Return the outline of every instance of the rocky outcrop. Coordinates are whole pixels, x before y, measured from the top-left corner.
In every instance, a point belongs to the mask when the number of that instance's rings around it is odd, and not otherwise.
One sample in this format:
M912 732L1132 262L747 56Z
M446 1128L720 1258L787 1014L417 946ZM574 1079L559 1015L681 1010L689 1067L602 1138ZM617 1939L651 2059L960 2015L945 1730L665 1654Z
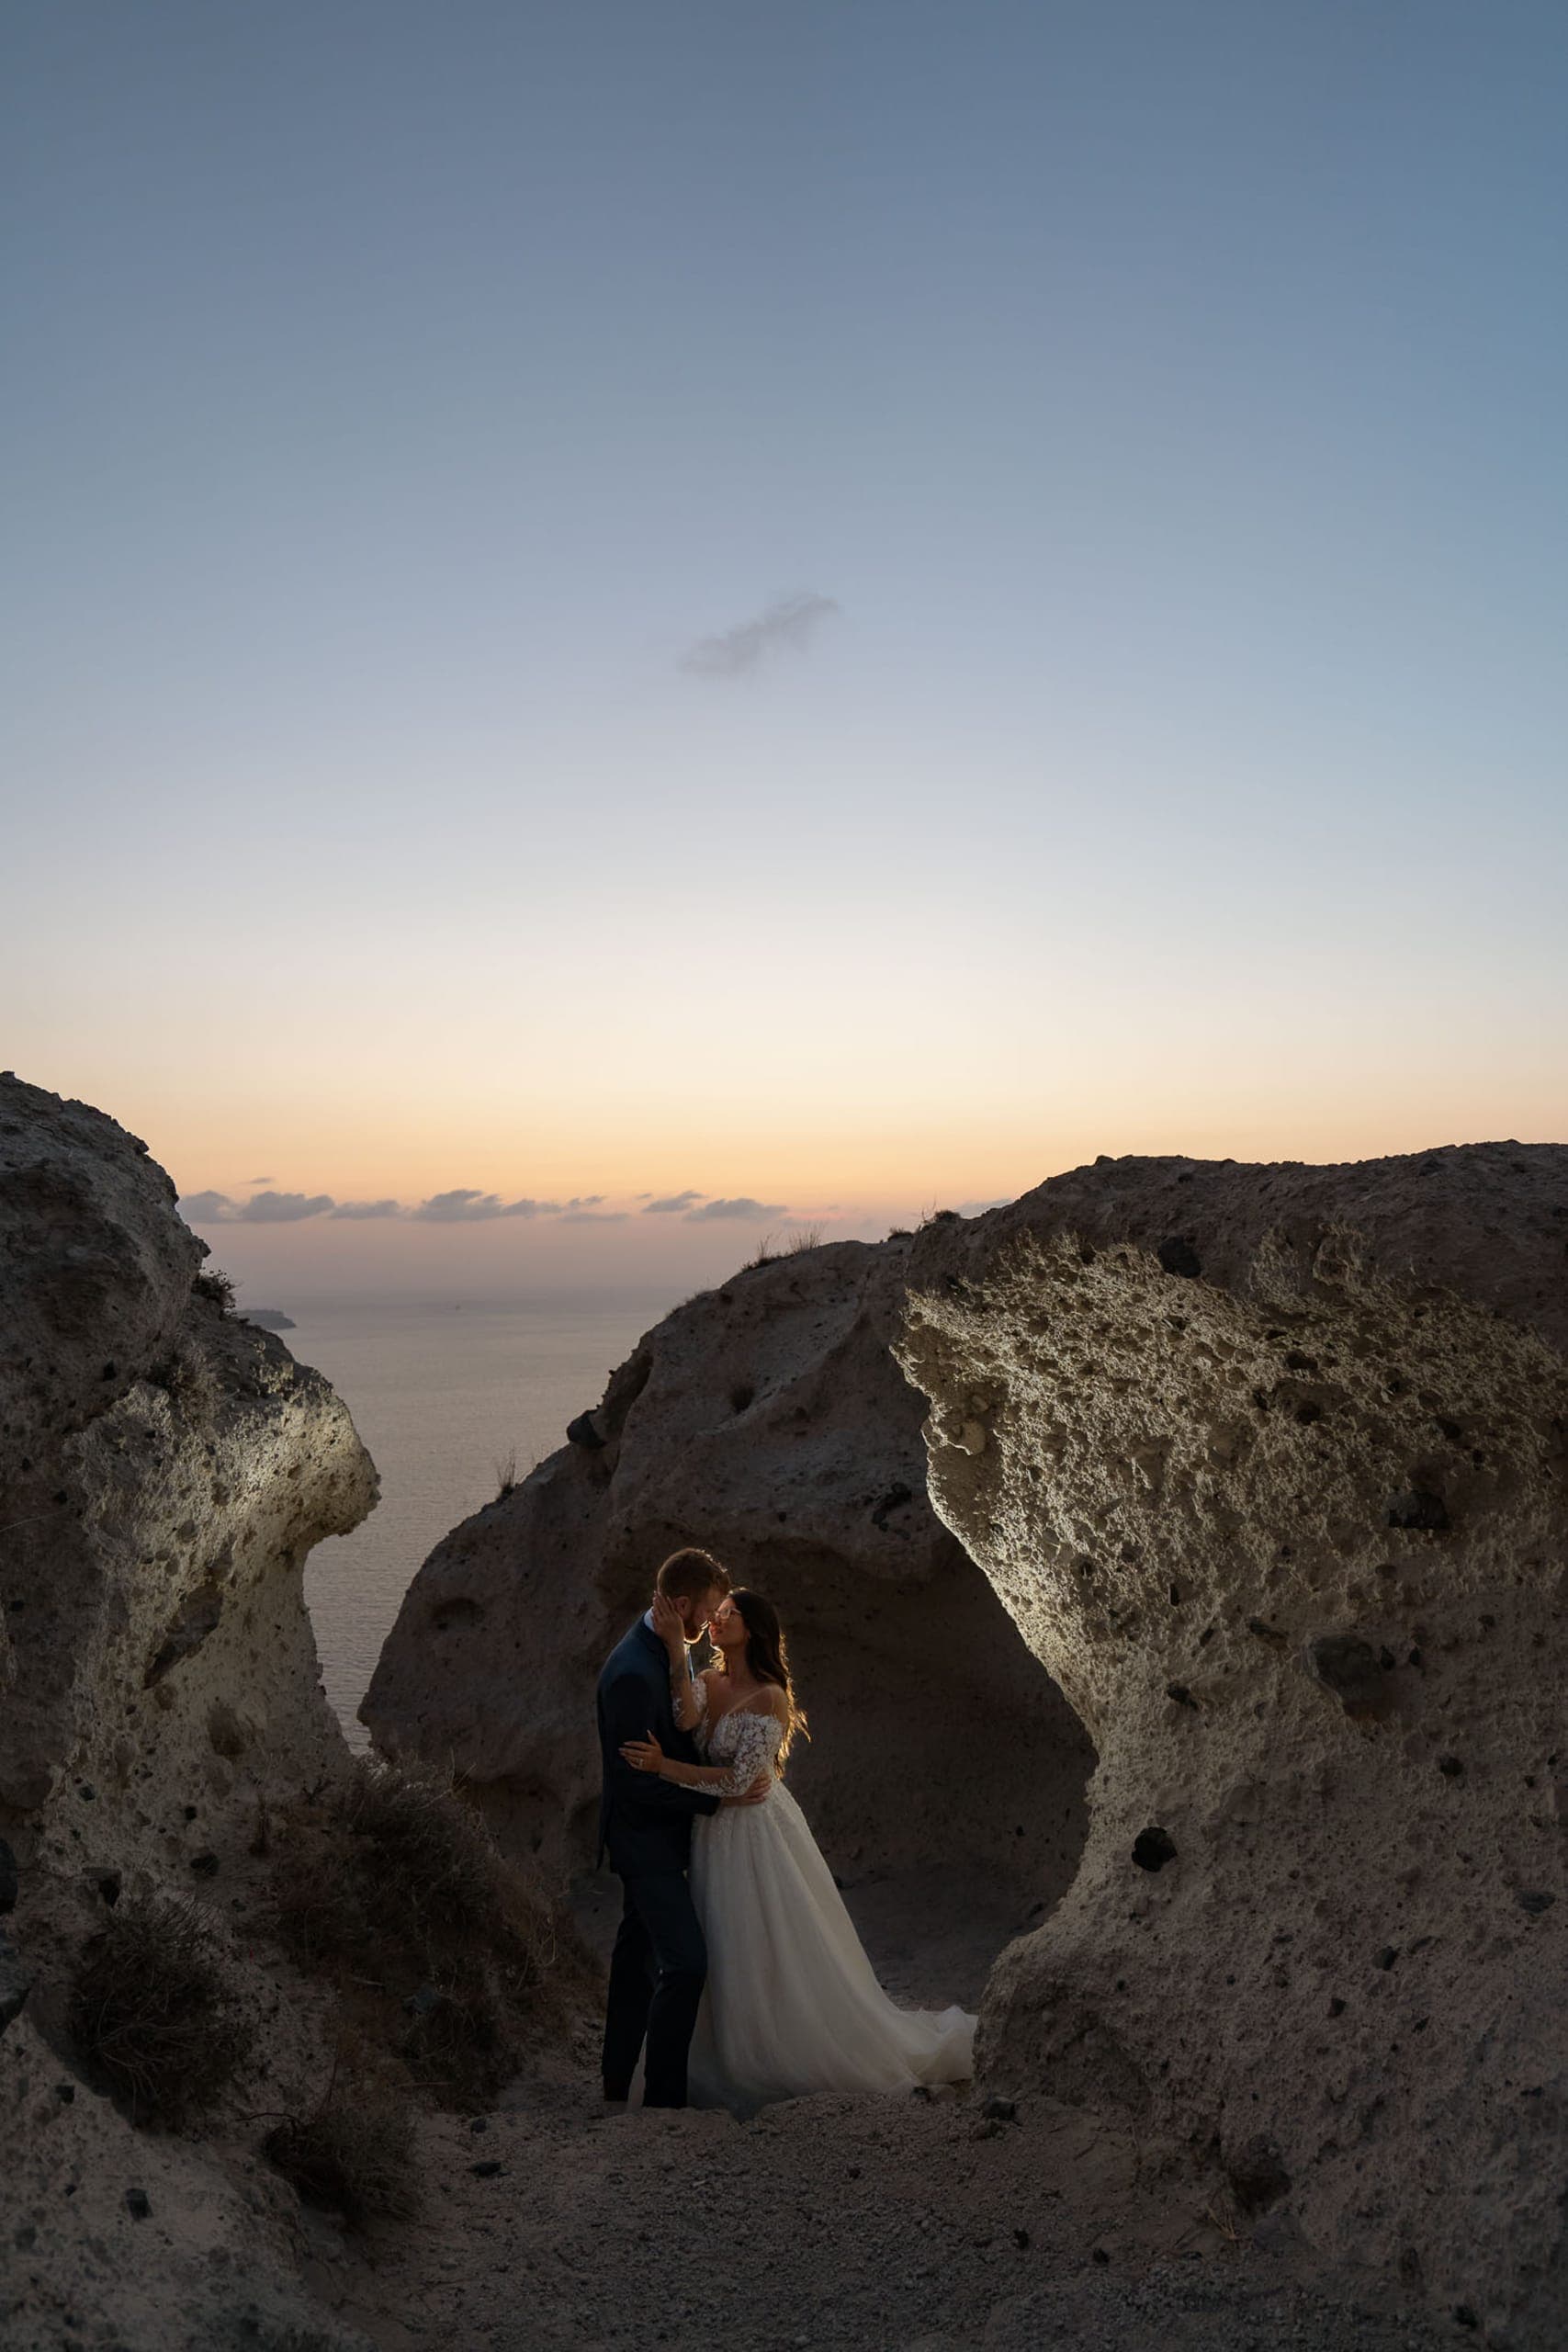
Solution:
M1566 2064L1562 1843L1568 1150L1501 1144L1334 1168L1102 1160L974 1221L946 1216L874 1248L847 1242L750 1269L666 1318L526 1484L454 1532L415 1578L363 1712L384 1749L450 1761L508 1837L566 1867L590 1853L597 1772L590 1726L592 1676L669 1546L701 1540L780 1601L818 1738L791 1774L841 1871L925 1870L932 1886L967 1857L1049 1916L999 1960L984 2007L982 2064L998 2091L1041 2087L1131 2120L1144 2143L1205 2170L1239 2226L1405 2297L1475 2315L1499 2345L1560 2342Z
M0 1521L9 1686L0 1721L0 1826L24 1834L28 1857L58 1870L111 1846L118 1860L165 1868L191 1845L193 1802L209 1840L216 1812L249 1826L258 1804L336 1765L343 1743L323 1697L301 1587L302 1559L316 1540L354 1527L375 1501L375 1474L340 1400L275 1338L232 1317L197 1279L203 1247L178 1219L172 1185L138 1143L99 1114L8 1079L0 1081L0 1261L6 1289L0 1329Z
M222 1288L199 1275L205 1250L178 1219L173 1185L140 1143L98 1113L6 1077L0 1081L0 1897L7 1939L0 1952L0 2119L7 2154L0 2187L0 2338L16 2346L109 2339L130 2347L362 2344L310 2311L291 2265L294 2194L239 2155L149 2136L113 2107L81 2062L68 2026L70 1977L86 1940L123 1894L206 1898L241 2000L283 2082L308 2082L321 2055L250 1953L220 1926L273 1805L349 1769L347 1751L322 1695L300 1575L310 1544L357 1523L376 1498L375 1473L338 1398L275 1339L227 1313Z
M979 1224L927 1231L914 1252L900 1361L929 1397L930 1495L1085 1722L1099 1752L1081 1869L1050 1921L1003 1956L986 2001L982 2062L995 2079L1104 2104L1219 2160L1239 2215L1480 2321L1491 2342L1556 2344L1563 2337L1562 2182L1568 2148L1568 1890L1563 1872L1564 1572L1568 1562L1568 1149L1495 1145L1329 1170L1122 1160L1076 1172Z
M797 1749L790 1775L841 1876L919 1871L931 1883L978 1867L1015 1894L1018 1917L1051 1900L1071 1874L1082 1838L1081 1792L1090 1758L1082 1732L964 1550L935 1518L926 1498L921 1405L890 1352L905 1301L909 1238L876 1247L843 1242L750 1267L670 1315L613 1376L601 1404L573 1423L575 1438L517 1488L455 1530L414 1578L361 1712L378 1746L393 1757L435 1759L457 1772L503 1839L562 1873L592 1860L599 1782L592 1691L604 1657L647 1600L660 1558L687 1541L714 1548L738 1579L762 1587L782 1609L814 1738Z

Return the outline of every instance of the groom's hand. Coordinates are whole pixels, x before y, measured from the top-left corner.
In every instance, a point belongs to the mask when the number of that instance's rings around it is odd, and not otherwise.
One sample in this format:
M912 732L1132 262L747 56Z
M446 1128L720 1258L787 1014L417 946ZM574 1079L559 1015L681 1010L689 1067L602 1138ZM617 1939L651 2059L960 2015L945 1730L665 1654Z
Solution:
M720 1804L727 1805L741 1806L758 1804L766 1798L773 1786L774 1776L771 1769L761 1772L748 1790L740 1794L723 1798Z

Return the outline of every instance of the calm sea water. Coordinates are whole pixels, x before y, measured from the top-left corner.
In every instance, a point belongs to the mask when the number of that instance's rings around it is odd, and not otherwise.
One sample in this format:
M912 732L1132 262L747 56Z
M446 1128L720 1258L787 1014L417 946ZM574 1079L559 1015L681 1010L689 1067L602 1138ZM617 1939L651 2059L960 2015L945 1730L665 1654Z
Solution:
M496 1305L344 1301L312 1306L270 1299L296 1317L297 1328L282 1335L297 1358L325 1374L345 1403L381 1474L382 1498L367 1522L350 1535L320 1544L308 1561L305 1581L329 1698L355 1747L367 1742L355 1713L406 1589L426 1555L449 1529L495 1495L501 1464L514 1454L518 1478L564 1442L567 1421L599 1400L607 1374L675 1301L660 1293L558 1295Z

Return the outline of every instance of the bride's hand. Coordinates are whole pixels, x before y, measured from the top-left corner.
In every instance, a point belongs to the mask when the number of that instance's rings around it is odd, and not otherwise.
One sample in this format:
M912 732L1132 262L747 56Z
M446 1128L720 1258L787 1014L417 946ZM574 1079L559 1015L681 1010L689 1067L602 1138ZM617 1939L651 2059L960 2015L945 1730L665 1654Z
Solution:
M665 1759L663 1751L650 1732L647 1741L624 1743L619 1753L635 1770L658 1774Z
M656 1591L651 1609L653 1630L665 1644L673 1662L679 1664L684 1659L686 1649L684 1629L677 1604L667 1596Z

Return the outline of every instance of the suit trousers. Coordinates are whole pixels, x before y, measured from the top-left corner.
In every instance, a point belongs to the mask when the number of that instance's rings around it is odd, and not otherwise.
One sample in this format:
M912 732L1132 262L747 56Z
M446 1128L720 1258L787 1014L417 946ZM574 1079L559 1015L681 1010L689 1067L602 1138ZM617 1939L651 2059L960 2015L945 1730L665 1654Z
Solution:
M603 2062L604 2090L611 2098L626 2098L646 2039L645 2106L679 2108L686 2106L688 2052L705 1981L707 1962L705 1943L684 1872L671 1869L623 1876L625 1905L611 1960Z

